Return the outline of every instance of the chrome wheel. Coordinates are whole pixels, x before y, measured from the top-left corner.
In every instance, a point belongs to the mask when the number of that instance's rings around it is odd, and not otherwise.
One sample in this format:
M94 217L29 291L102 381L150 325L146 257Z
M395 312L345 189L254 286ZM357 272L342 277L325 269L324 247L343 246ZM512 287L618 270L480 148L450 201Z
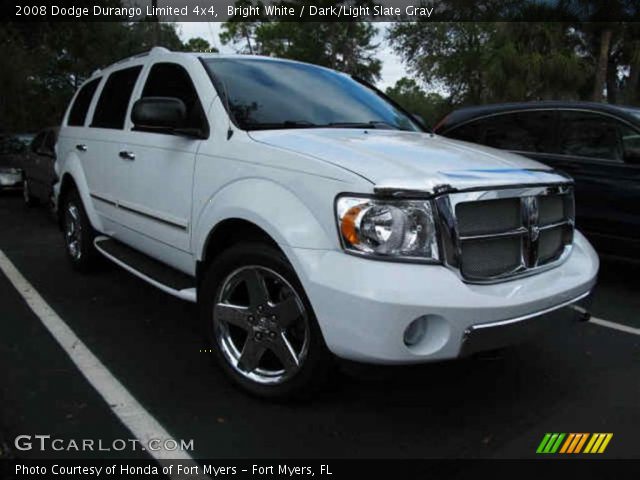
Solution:
M66 246L72 259L79 260L82 255L81 247L82 233L82 229L79 209L75 204L69 203L66 208L65 213L65 219L64 226Z
M261 384L279 384L293 377L301 368L305 360L309 349L310 331L308 314L300 297L293 287L281 275L265 267L253 265L240 268L234 271L225 278L215 300L213 310L213 321L214 333L218 346L224 357L234 370L246 378Z

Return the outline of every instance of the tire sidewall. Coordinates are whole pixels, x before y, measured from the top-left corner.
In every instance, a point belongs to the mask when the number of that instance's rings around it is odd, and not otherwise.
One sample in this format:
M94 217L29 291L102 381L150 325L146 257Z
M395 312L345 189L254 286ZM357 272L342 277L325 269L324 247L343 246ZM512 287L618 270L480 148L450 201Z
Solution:
M330 358L319 327L308 298L295 272L283 254L269 245L247 243L232 247L220 254L207 269L198 292L200 317L205 333L208 346L214 351L216 360L226 375L233 383L252 394L263 398L280 399L307 397L319 385L323 382ZM214 332L213 307L219 291L228 275L240 267L248 265L259 265L270 269L283 276L295 290L302 301L307 312L310 332L309 349L301 369L291 378L282 384L274 385L264 385L254 382L235 371L219 348Z

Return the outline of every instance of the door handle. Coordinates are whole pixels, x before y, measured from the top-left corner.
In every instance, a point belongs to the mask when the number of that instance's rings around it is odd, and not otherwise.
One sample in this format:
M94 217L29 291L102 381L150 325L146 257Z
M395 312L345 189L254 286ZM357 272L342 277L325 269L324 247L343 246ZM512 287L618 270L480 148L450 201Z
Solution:
M87 151L87 146L84 144L77 144L76 147L76 149L80 151L85 152Z
M129 151L123 151L125 150L119 152L119 154L120 158L133 161L134 159L135 161L135 155L133 152Z

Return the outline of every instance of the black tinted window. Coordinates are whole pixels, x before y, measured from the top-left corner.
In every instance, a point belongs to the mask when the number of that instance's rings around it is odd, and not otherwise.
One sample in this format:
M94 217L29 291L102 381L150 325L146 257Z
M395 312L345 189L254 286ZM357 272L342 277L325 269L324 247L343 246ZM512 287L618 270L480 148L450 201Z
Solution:
M91 126L94 127L120 129L124 127L126 113L133 88L142 67L137 66L112 73L107 80L100 97L96 108Z
M577 112L562 112L559 127L559 145L560 153L568 155L587 157L615 161L622 161L622 149L619 132L619 122L612 118L602 115L593 113Z
M226 89L231 112L242 129L295 128L308 128L325 126L342 127L369 125L373 128L391 128L415 131L422 130L411 118L374 91L348 76L313 65L273 60L241 59L206 59L205 66L222 85L216 85L222 95Z
M479 122L483 129L483 138L482 143L492 147L503 149L527 152L546 152L549 148L551 131L553 119L553 112L547 111L539 111L537 112L526 112L502 114L487 118Z
M50 130L48 133L44 143L44 147L45 151L53 153L55 149L55 145L57 140L57 132L54 130Z
M45 138L46 132L40 132L33 140L30 145L30 150L33 152L37 152L42 146L43 142Z
M81 88L74 102L69 115L67 123L70 126L82 126L84 125L87 113L94 94L101 79L98 78L88 83Z
M452 130L446 133L445 136L456 139L471 142L479 142L481 133L482 133L481 126L480 122L472 122L463 125Z
M142 97L172 97L177 98L183 101L187 110L187 121L186 128L190 128L199 129L203 127L204 121L204 114L193 83L186 70L180 65L169 63L159 63L153 65L147 79L142 95Z

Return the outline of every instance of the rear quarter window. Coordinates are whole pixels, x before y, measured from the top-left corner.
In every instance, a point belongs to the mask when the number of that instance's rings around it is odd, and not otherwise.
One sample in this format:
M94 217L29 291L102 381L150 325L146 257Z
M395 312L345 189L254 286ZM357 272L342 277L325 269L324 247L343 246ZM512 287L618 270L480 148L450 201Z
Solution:
M83 126L85 122L87 113L92 100L100 81L100 77L88 83L82 87L77 95L71 108L67 122L67 126Z

